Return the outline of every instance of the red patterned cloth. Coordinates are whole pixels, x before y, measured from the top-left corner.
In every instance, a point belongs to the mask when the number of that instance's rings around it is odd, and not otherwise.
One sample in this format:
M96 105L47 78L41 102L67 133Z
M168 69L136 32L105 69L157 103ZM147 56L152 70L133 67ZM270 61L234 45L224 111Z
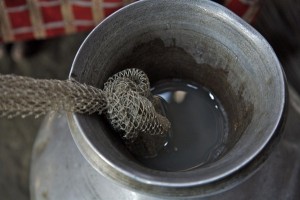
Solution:
M252 23L255 19L260 8L260 0L225 0L224 3L224 5L236 14L242 18L249 23Z
M104 18L123 6L134 1L135 0L0 0L0 43L36 39L41 39L78 32L91 30L93 28ZM217 2L222 3L237 14L249 22L253 20L259 8L258 0L226 0Z
M123 6L131 1L117 0L0 0L0 42L9 42L33 39L42 39L77 32L90 30L96 26L103 18L109 15Z

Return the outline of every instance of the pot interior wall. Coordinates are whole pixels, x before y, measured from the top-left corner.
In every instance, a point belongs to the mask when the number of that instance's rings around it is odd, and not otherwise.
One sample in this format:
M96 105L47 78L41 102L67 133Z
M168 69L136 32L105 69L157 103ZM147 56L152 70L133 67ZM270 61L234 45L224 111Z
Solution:
M228 118L229 126L229 132L225 147L223 154L230 150L238 140L250 122L253 116L254 103L250 99L257 94L255 82L251 81L252 78L239 60L245 60L244 54L240 54L238 59L236 54L240 52L232 52L228 47L218 40L199 32L177 29L171 31L165 30L152 30L146 29L142 32L138 31L123 38L110 45L107 56L95 51L90 64L90 70L82 76L85 82L91 82L101 88L108 77L121 70L128 68L140 68L146 72L152 85L159 81L167 79L182 79L192 81L202 85L210 89L220 100L224 108ZM116 137L110 135L116 135L110 127L103 123L104 119L93 122L99 124L105 134L115 143ZM117 146L121 146L120 140ZM124 147L120 149L124 152Z

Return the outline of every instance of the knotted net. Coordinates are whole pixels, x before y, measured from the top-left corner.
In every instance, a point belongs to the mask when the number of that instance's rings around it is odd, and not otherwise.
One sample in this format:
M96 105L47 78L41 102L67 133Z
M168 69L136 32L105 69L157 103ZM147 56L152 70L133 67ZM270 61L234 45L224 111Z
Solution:
M154 156L164 143L170 128L170 123L167 118L163 116L159 97L153 96L150 92L150 85L149 80L145 73L138 69L127 69L110 77L104 85L103 90L84 84L82 84L74 80L45 80L13 75L0 75L0 117L6 117L11 118L19 116L23 117L32 116L38 117L52 111L60 111L73 112L87 114L97 113L105 115L115 131L119 132L129 150L135 154L145 156Z

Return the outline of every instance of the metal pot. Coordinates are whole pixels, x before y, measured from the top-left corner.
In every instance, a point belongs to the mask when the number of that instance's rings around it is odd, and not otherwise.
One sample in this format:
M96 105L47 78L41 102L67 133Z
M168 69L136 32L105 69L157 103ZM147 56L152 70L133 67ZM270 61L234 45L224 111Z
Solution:
M152 83L169 78L188 79L210 88L220 99L227 113L229 121L229 133L226 145L226 150L218 160L202 167L182 172L170 172L154 170L141 165L127 150L120 139L113 131L104 118L94 115L90 116L68 113L67 117L70 129L68 129L65 115L59 119L55 114L49 116L42 127L34 149L31 182L32 198L39 199L46 197L50 199L134 199L197 198L216 194L229 189L240 183L256 171L269 154L280 135L285 116L287 94L284 74L273 50L263 37L251 27L225 8L212 2L204 0L163 0L157 1L145 0L130 5L113 14L94 29L81 46L74 61L70 76L81 82L102 88L105 81L114 73L129 67L141 68L146 72ZM74 142L69 133L73 136Z

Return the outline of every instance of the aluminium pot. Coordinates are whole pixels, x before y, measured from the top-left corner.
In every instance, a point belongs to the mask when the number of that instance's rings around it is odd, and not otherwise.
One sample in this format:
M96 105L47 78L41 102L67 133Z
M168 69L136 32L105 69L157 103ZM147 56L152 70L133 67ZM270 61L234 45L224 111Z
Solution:
M102 116L67 113L59 118L55 113L49 114L41 129L34 148L31 172L31 194L33 199L174 199L199 199L226 191L241 183L258 170L270 153L280 137L286 114L287 94L284 74L275 54L265 39L249 25L227 9L213 2L205 0L146 0L134 3L121 9L106 19L93 30L82 44L74 60L70 76L80 82L102 88L108 77L119 71L129 67L139 68L145 71L149 77L151 84L161 80L175 78L191 80L212 90L221 101L228 116L229 130L225 151L220 158L212 163L191 170L175 172L160 171L148 168L139 163L127 150L122 142Z

